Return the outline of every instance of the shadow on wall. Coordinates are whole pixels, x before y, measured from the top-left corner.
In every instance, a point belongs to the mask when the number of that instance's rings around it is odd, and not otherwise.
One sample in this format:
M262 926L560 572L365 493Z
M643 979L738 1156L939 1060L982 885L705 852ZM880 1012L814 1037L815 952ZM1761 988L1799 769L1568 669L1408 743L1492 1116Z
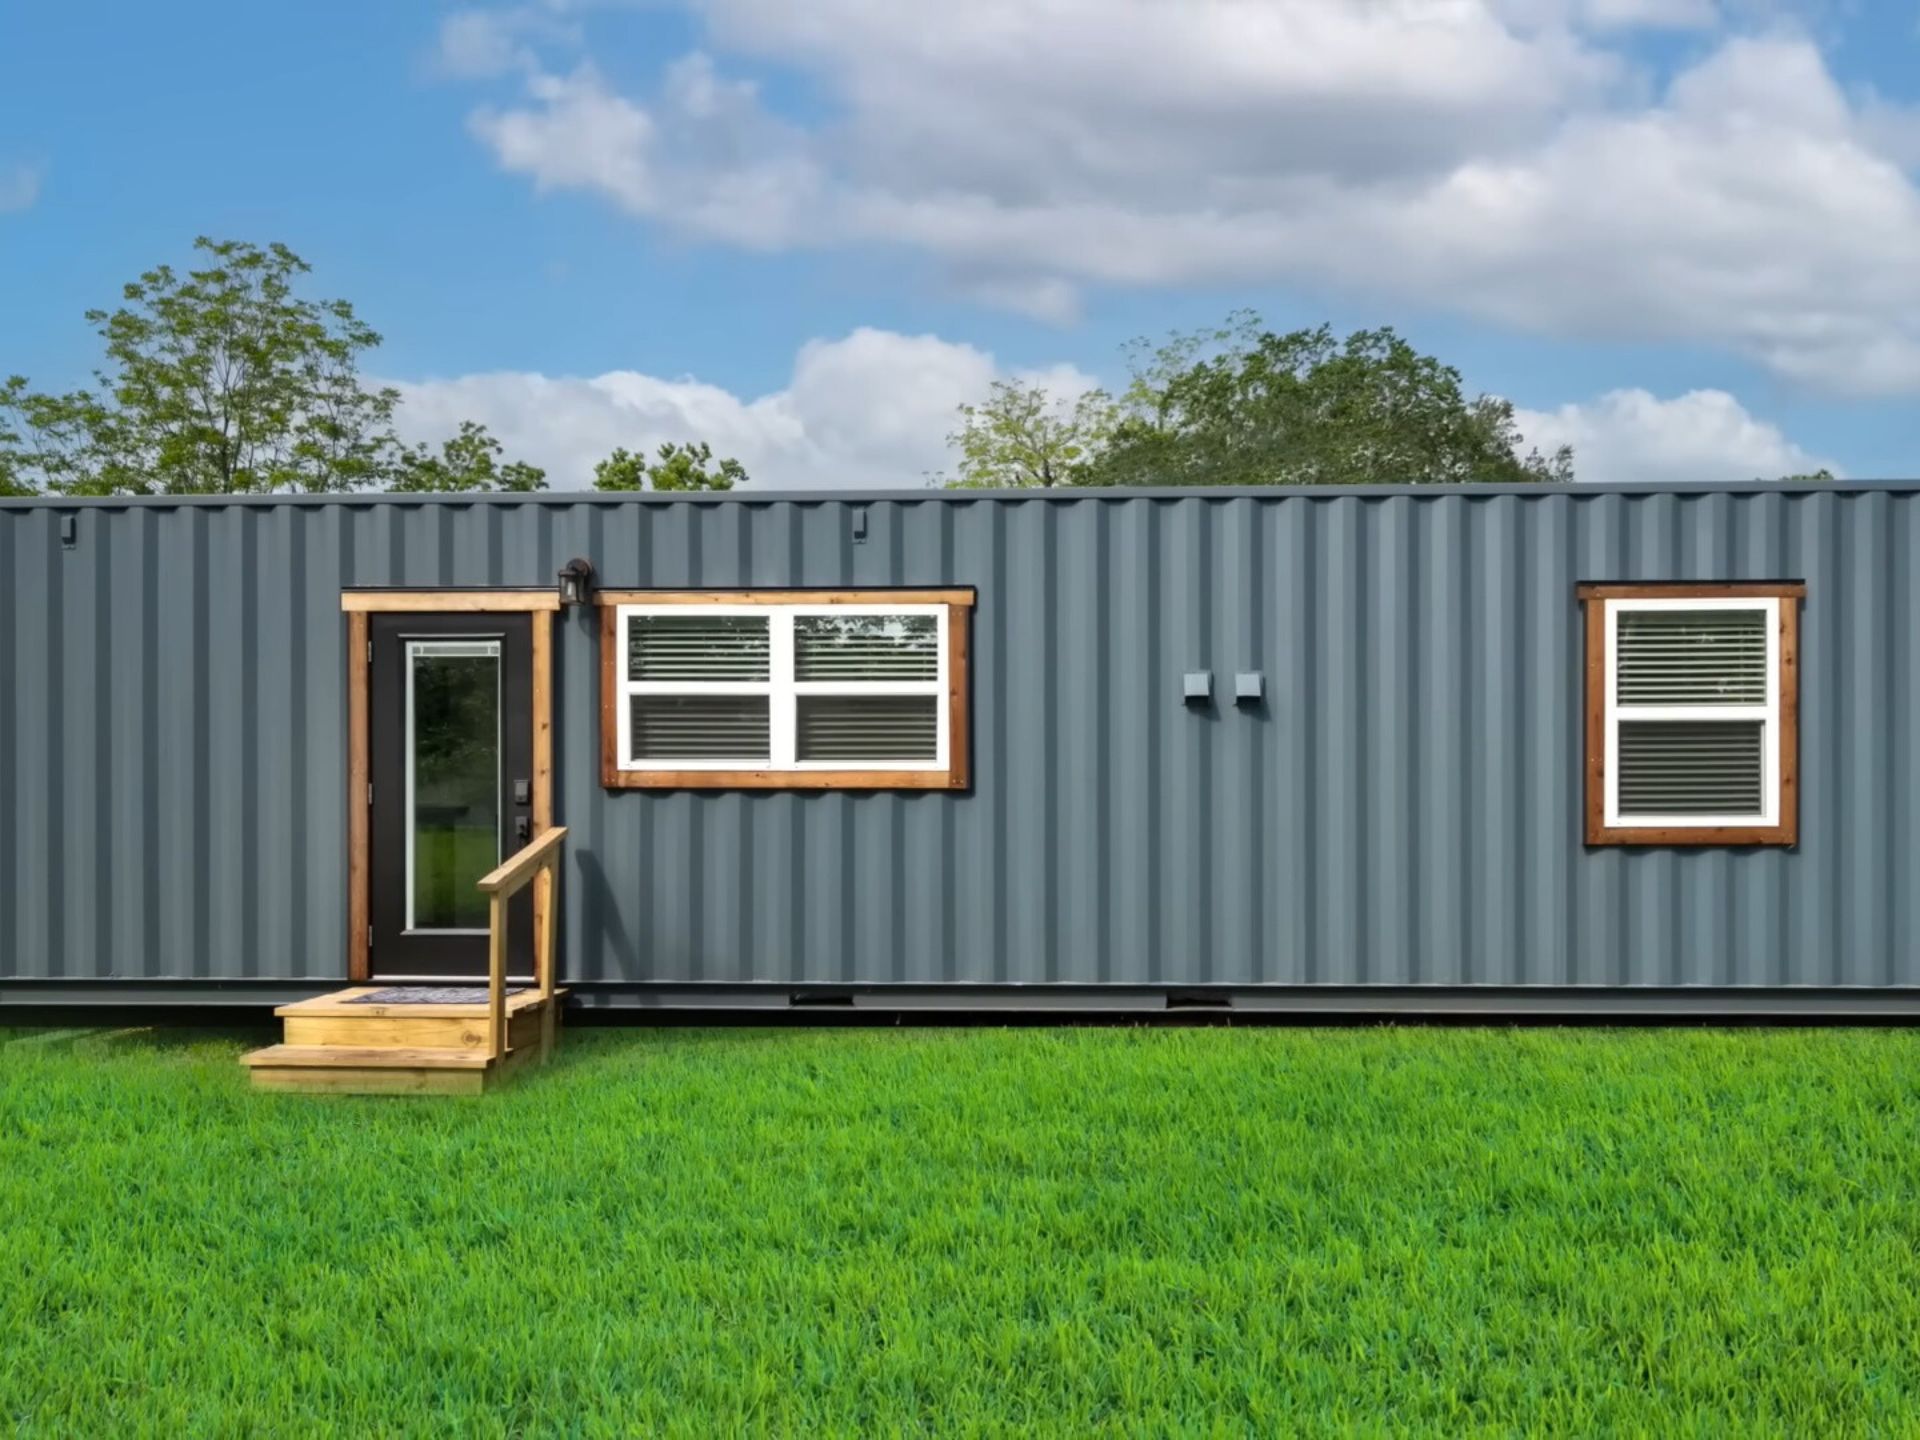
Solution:
M628 980L642 980L649 977L637 973L640 959L635 939L626 928L621 902L595 850L582 848L573 852L577 866L568 881L579 886L584 902L580 912L595 916L595 942L621 958L621 977Z

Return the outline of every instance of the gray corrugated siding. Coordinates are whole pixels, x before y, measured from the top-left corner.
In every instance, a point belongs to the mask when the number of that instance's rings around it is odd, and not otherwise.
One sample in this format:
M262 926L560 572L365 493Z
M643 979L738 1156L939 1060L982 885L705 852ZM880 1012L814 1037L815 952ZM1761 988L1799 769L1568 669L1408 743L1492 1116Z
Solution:
M974 640L974 792L965 796L607 793L598 786L596 637L589 616L564 617L558 644L558 817L571 827L563 963L573 981L1734 986L1920 984L1915 752L1920 496L1908 488L1836 491L1288 493L619 503L563 495L532 502L0 506L0 973L14 977L340 977L345 956L344 633L338 594L346 586L548 586L567 557L586 554L606 587L975 585L980 593ZM1795 852L1586 850L1581 843L1579 580L1803 578L1801 847ZM1236 669L1266 672L1262 710L1183 708L1180 673L1204 667L1227 698ZM852 543L850 505L869 506L869 540ZM61 514L78 514L78 546L60 546Z

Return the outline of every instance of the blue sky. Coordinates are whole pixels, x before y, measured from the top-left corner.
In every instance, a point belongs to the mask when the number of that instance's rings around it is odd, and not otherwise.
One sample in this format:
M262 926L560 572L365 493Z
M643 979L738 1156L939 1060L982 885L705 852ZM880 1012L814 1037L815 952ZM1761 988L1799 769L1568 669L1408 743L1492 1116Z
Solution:
M429 436L472 414L569 484L612 445L706 436L769 484L911 484L939 465L954 406L1003 373L1038 374L1063 389L1124 379L1120 344L1255 307L1275 326L1391 324L1522 408L1530 436L1574 443L1583 478L1713 478L1829 463L1853 475L1920 474L1920 9L1910 3L1802 4L1741 0L979 0L953 14L887 0L703 0L689 4L539 0L489 7L357 3L64 6L17 0L0 15L0 362L51 388L83 380L96 349L81 315L150 263L187 260L194 234L286 241L314 265L314 293L345 296L387 337L371 368L406 390L408 428Z

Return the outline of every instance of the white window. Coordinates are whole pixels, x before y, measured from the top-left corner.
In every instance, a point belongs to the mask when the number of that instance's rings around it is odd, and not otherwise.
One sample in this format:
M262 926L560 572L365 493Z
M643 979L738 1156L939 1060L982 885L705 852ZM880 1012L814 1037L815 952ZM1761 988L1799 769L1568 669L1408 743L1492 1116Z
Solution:
M612 784L862 784L871 788L953 786L956 782L952 625L964 623L964 609L951 604L886 601L808 603L804 597L785 602L700 603L686 599L616 604L608 671L615 688Z
M1590 817L1590 841L1633 843L1715 843L1792 843L1795 816L1792 724L1798 700L1790 691L1798 587L1725 587L1727 594L1702 586L1663 596L1657 587L1594 587L1588 603L1602 605L1597 638L1603 647L1597 756L1592 757L1598 815Z

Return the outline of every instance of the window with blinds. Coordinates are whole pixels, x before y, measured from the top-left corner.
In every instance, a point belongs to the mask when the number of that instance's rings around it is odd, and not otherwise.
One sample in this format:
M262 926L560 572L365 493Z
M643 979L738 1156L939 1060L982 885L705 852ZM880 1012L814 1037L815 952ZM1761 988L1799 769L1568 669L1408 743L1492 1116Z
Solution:
M864 592L858 602L809 603L804 591L791 597L743 603L702 603L693 595L617 604L609 630L608 682L617 687L609 784L778 785L860 784L870 788L955 786L964 783L964 757L955 754L952 671L956 654L964 655L965 619L972 592L938 592L941 601L888 601L885 592Z
M1588 709L1599 730L1589 741L1589 841L1596 843L1793 843L1792 722L1798 699L1785 693L1791 648L1797 645L1797 586L1699 586L1662 594L1663 587L1589 587L1589 636L1604 656L1597 678L1603 687Z

